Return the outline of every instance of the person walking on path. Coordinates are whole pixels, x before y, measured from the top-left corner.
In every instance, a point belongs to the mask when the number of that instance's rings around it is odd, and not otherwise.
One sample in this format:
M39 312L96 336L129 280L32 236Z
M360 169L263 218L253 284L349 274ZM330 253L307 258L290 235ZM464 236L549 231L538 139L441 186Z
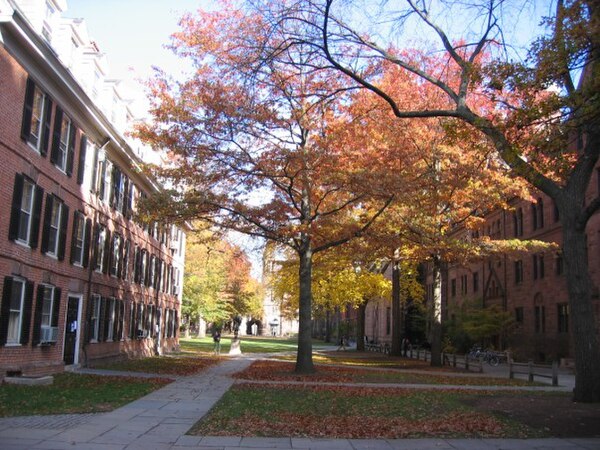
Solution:
M215 329L212 336L213 336L214 348L214 353L215 355L219 355L221 350L221 343L220 345L221 335L219 329Z

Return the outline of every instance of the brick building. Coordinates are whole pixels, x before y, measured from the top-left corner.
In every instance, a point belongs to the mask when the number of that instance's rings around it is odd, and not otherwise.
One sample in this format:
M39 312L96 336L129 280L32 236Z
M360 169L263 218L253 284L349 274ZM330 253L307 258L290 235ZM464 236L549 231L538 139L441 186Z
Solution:
M5 205L0 216L0 378L8 375L36 375L60 371L66 366L87 363L93 360L150 354L177 347L185 237L181 229L160 224L143 225L133 220L137 200L161 188L140 171L143 147L123 134L134 119L118 83L108 78L106 58L89 38L83 20L62 18L67 3L63 0L0 0L0 180L0 201Z
M485 343L498 349L510 349L518 359L533 359L537 361L557 360L573 357L573 347L567 289L561 252L555 250L516 257L500 256L474 262L466 266L447 265L442 272L442 320L446 323L452 321L457 308L467 300L486 306L497 305L513 317L513 325L505 336L495 336ZM535 202L515 201L511 211L496 211L487 215L485 226L474 233L480 235L484 234L496 239L532 239L557 243L560 249L562 238L560 218L552 200L544 194L538 194ZM366 324L365 331L369 339L384 343L391 341L391 308L390 299L376 299L369 302L366 309ZM600 214L595 214L587 224L588 253L590 274L594 285L593 300L596 319L600 320ZM411 339L423 343L427 336L422 334L426 324L418 324L418 314L410 313L405 318L405 331ZM585 199L590 202L600 194L600 164L594 173ZM431 303L433 296L433 286L430 272L425 264L426 303ZM466 230L458 230L458 234L468 239ZM391 271L385 273L391 280Z

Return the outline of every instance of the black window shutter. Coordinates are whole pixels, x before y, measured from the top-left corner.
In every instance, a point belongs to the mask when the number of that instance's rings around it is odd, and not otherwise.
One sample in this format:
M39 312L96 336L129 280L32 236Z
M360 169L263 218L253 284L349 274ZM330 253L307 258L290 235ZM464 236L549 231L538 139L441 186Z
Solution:
M28 78L26 84L25 98L22 122L21 133L21 138L26 141L28 140L30 135L31 129L31 125L33 105L35 88L35 84L31 78Z
M2 298L2 302L0 305L0 345L6 344L8 329L9 317L10 303L12 292L13 278L9 276L4 277L3 289Z
M90 295L86 307L86 318L85 337L84 339L86 343L90 342L92 334L92 321L93 303L94 295Z
M52 163L56 164L58 158L62 123L63 113L61 108L57 106L56 111L54 122L53 138L52 142L52 146L51 150L50 159Z
M139 283L139 276L140 270L139 272L140 260L140 253L139 248L136 247L134 257L134 266L133 271L134 269L134 281L135 283Z
M75 261L76 242L76 238L79 227L84 226L83 218L79 211L74 211L73 220L71 240L70 257L70 262L72 265Z
M117 166L113 164L111 174L111 185L109 203L110 207L115 207L118 193L118 189L120 176L120 172Z
M40 343L41 325L44 294L45 289L44 285L38 284L37 289L36 302L34 310L34 317L32 339L32 347Z
M93 237L91 243L92 241L92 249L91 247L92 255L92 269L97 269L99 255L97 250L100 237L100 225L95 223Z
M120 236L119 242L118 257L118 270L116 276L119 278L123 278L124 256L124 251L125 241L124 237Z
M67 151L66 172L67 176L71 177L73 170L74 156L74 152L76 132L76 128L73 122L71 120L69 139Z
M45 99L45 110L43 119L42 140L42 144L40 148L40 152L42 156L46 156L48 149L49 139L51 132L51 125L52 105L52 101L46 94Z
M85 230L83 248L83 267L88 267L89 261L90 251L90 247L91 237L92 223L91 219L85 219Z
M112 259L112 248L111 233L107 228L106 230L104 246L104 257L102 271L103 273L108 274L111 259Z
M120 302L116 299L114 301L114 314L113 319L114 317L113 326L113 341L117 341L120 339L119 338L118 334L119 330L120 310L119 305Z
M124 301L121 300L119 303L119 318L120 316L119 325L119 330L118 337L121 341L124 337L124 332L125 312L125 305Z
M144 253L145 263L145 273L143 274L144 278L144 285L149 286L150 282L150 269L151 259L149 254L146 250Z
M78 163L77 174L77 183L81 185L83 183L85 171L85 164L87 148L87 136L82 135L80 142L79 151Z
M17 173L15 176L14 188L13 192L12 205L11 215L9 229L9 240L16 240L18 233L21 215L21 207L23 191L24 177L22 174Z
M28 343L29 339L30 331L33 297L33 293L34 285L32 281L27 281L25 285L25 292L23 314L22 321L21 336L20 343L24 345Z
M39 237L39 233L40 221L42 206L42 202L44 191L41 187L36 185L34 191L34 206L33 210L31 226L30 231L30 240L29 244L32 249L37 248Z
M59 234L58 252L57 256L60 261L64 260L66 243L66 239L68 223L69 208L66 204L62 203L61 208L61 214Z
M129 204L128 200L129 196L129 178L125 177L124 188L123 196L122 209L122 214L126 217L128 217L129 211Z
M58 327L61 299L61 289L59 288L55 288L54 293L53 312L52 310L51 325L53 327Z
M41 252L45 254L48 250L48 246L50 223L52 214L53 204L55 200L53 195L48 194L46 197L46 203L45 210L43 227L42 231Z

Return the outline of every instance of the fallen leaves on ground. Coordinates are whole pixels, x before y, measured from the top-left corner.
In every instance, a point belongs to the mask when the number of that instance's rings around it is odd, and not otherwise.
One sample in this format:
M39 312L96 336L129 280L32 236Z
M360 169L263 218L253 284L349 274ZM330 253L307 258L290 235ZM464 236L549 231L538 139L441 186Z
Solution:
M453 414L433 420L429 419L421 420L411 420L403 418L390 418L359 416L345 416L341 415L324 417L312 415L299 415L292 413L278 413L268 418L255 416L249 413L231 421L227 426L237 430L234 435L250 436L340 438L401 438L427 436L434 437L465 435L473 437L499 437L504 435L504 425L494 417L476 413L467 412ZM211 430L211 434L224 436L231 435L227 430Z
M451 375L444 375L437 373L426 374L385 368L377 370L347 366L337 366L321 364L315 365L317 371L312 374L299 374L294 372L295 364L290 362L272 361L256 361L246 369L234 375L236 379L265 381L324 382L351 383L387 383L420 384L464 385L493 386L497 385L506 386L516 386L529 384L521 380L494 378L473 375L469 376Z

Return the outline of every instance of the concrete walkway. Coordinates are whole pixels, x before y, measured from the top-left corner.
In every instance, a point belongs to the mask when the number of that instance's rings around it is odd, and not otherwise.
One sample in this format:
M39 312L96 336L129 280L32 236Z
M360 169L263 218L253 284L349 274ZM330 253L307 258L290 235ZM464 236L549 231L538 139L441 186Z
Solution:
M429 450L470 450L474 449L491 450L552 450L600 450L600 439L534 439L528 440L508 439L352 439L273 438L189 436L185 434L200 418L204 416L233 383L232 374L247 367L256 356L244 356L229 358L199 374L187 377L178 377L176 381L142 398L109 413L48 416L35 416L0 419L0 450L43 449L112 450L207 449L213 450L224 449L318 449Z

